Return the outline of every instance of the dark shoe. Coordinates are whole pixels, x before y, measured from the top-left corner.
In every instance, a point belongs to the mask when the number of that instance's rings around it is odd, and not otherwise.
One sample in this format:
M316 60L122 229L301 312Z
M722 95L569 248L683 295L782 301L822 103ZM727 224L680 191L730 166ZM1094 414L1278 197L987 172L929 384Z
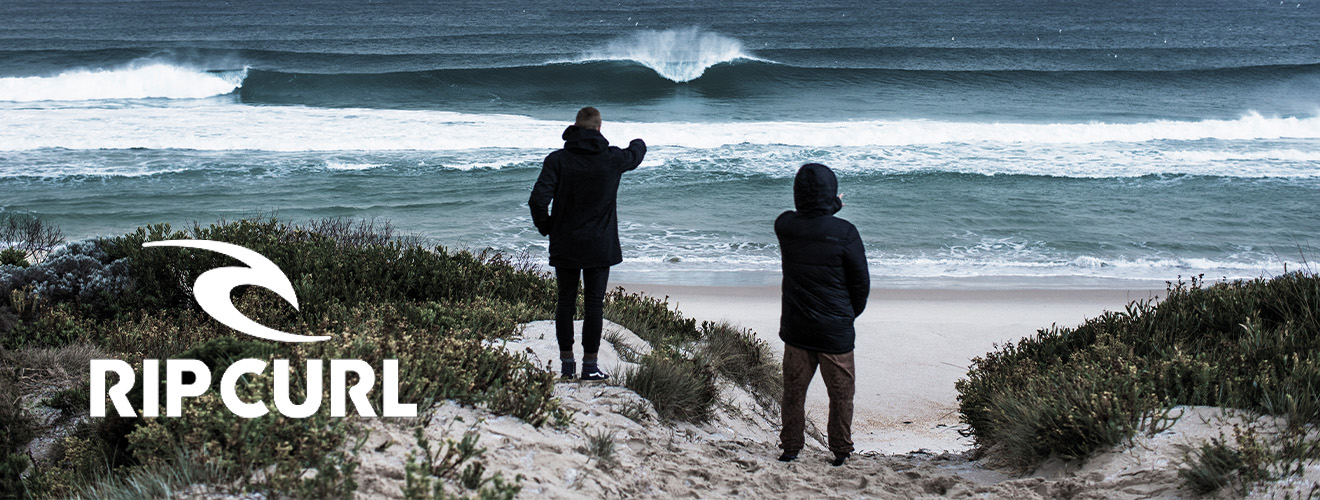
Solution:
M584 368L580 378L580 379L586 381L599 381L608 379L609 375L605 373L598 368L593 367L589 368Z
M561 361L561 378L564 380L571 380L575 378L576 368L576 363L572 361Z
M778 459L779 461L784 462L791 462L797 459L797 453L784 452Z
M831 462L834 467L842 466L847 460L850 454L846 453L836 454L834 460Z

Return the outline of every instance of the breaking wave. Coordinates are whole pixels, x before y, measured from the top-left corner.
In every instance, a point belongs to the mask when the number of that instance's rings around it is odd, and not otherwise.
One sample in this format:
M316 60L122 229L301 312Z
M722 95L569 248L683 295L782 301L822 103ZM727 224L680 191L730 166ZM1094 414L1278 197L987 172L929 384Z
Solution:
M585 53L573 62L608 61L632 61L652 69L663 78L679 83L691 81L701 77L710 68L717 65L742 60L768 62L747 53L739 40L711 32L705 32L694 27L659 31L648 30L637 32L630 36L612 41L603 49Z
M107 100L112 99L197 99L232 93L241 87L248 70L211 71L159 62L132 64L114 69L74 69L52 76L6 77L0 79L0 101L18 102Z

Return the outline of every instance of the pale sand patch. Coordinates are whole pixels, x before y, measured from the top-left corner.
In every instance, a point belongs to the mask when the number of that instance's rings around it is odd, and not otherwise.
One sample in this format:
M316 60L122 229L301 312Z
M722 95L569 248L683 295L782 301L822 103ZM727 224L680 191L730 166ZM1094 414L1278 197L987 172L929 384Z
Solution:
M828 466L829 453L812 441L796 463L776 462L776 425L743 406L751 403L736 388L725 387L729 401L712 424L701 425L660 423L652 410L638 423L619 414L617 409L643 400L625 388L599 383L564 382L556 385L556 394L574 414L573 422L559 429L549 425L536 428L514 417L496 417L482 410L446 403L439 406L425 429L434 443L461 436L469 427L482 434L480 445L489 449L482 458L489 471L524 475L522 498L596 499L601 498L844 498L906 499L911 498L1095 499L1194 498L1190 492L1180 489L1177 472L1187 449L1229 430L1235 419L1215 408L1184 408L1185 414L1175 425L1154 437L1135 437L1133 446L1101 453L1082 463L1049 463L1030 476L1016 478L968 460L964 454L925 454L886 455L872 452L856 455L843 467ZM413 429L421 419L378 419L365 421L372 433L362 449L358 498L398 498L403 481L405 456L414 446ZM549 321L529 324L523 339L505 344L512 351L544 356L554 331ZM615 458L604 462L591 458L583 448L589 433L615 433ZM1297 482L1298 489L1316 484L1308 478ZM602 360L613 348L607 343L602 345ZM1269 499L1277 489L1256 494ZM621 330L623 339L641 340Z
M1130 301L1162 296L1164 290L932 290L873 289L866 312L857 320L857 389L853 436L857 449L897 454L922 449L933 451L964 451L972 444L957 433L958 419L955 381L966 376L971 359L993 350L996 344L1016 341L1052 324L1075 326L1108 310L1122 311ZM781 353L783 344L778 337L781 292L777 286L721 287L623 284L624 289L657 297L668 296L671 307L698 321L727 321L753 330ZM808 417L823 429L827 414L827 399L822 381L817 376L808 393Z

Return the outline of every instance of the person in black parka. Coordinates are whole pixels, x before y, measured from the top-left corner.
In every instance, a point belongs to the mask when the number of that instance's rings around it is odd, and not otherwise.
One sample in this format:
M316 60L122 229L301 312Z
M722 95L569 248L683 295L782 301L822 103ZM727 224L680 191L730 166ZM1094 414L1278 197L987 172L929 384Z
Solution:
M582 345L584 350L582 380L602 380L609 377L596 366L603 319L603 303L610 267L622 261L616 214L617 191L622 174L639 166L646 152L646 144L640 139L633 139L626 150L611 146L600 132L602 121L599 111L592 107L585 107L578 112L575 123L563 132L564 147L548 155L528 201L533 223L541 235L549 236L550 265L555 268L559 290L555 317L557 338L561 352L562 376L572 378L575 372L573 317L576 307L579 276L583 284L584 320Z
M834 466L842 465L853 450L851 435L855 373L853 354L855 339L854 321L865 309L870 287L870 279L863 243L854 224L834 216L842 207L836 176L827 166L812 163L802 166L796 174L794 186L795 211L786 211L776 219L774 227L782 253L782 303L780 337L785 343L781 441L782 461L793 461L804 445L805 401L808 386L819 365L830 401L827 432L829 448L835 455Z

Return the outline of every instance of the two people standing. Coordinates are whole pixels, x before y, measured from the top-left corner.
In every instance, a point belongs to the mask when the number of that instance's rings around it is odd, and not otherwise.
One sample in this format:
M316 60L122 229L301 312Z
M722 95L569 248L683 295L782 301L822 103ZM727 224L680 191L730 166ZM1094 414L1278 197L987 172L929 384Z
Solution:
M812 163L799 168L794 183L795 210L782 213L773 224L784 260L780 338L785 342L781 445L783 461L794 461L804 445L805 399L807 388L819 366L830 399L827 435L835 466L843 465L853 449L851 434L855 372L853 354L855 334L854 321L865 309L870 284L863 244L854 225L833 215L843 207L836 177L827 166ZM573 323L579 279L583 282L584 323L582 380L608 379L596 363L603 319L603 301L610 267L623 261L617 227L617 191L622 174L639 166L647 150L644 141L635 138L626 150L614 147L600 134L601 116L594 107L580 109L574 124L564 132L565 147L548 155L529 200L533 222L540 233L550 238L550 265L555 268L559 290L555 319L563 377L573 378L576 368Z

